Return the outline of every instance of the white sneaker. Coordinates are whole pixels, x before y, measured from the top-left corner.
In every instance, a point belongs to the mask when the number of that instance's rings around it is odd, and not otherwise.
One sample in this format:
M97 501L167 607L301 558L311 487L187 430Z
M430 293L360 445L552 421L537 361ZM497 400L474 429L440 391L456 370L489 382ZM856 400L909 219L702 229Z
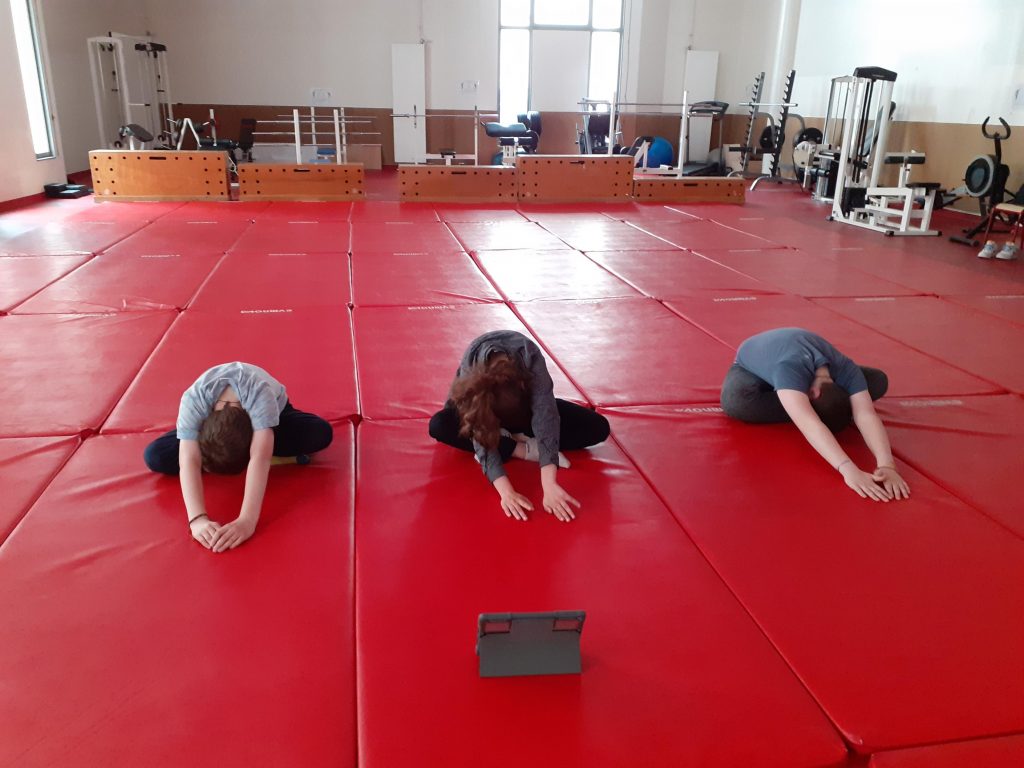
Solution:
M517 433L510 436L518 442L525 444L526 448L526 453L525 460L539 462L539 447L537 439L521 433ZM571 465L568 459L560 452L557 453L557 463L560 468L564 469L568 469Z
M1017 258L1019 253L1019 249L1012 241L1006 243L1000 251L995 256L996 259L1005 260L1013 260Z
M977 255L978 258L989 259L995 257L999 247L995 241L989 240Z

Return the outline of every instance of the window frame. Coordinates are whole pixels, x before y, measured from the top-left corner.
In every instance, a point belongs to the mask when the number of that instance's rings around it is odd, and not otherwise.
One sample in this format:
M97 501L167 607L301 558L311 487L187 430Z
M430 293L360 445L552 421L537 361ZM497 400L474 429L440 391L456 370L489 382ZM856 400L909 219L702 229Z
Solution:
M50 86L43 47L43 36L41 30L41 19L36 0L10 0L13 21L13 7L15 3L23 3L26 10L29 28L29 37L33 48L32 52L41 105L43 121L45 127L48 150L42 153L34 152L36 161L52 160L58 158L58 152L50 92ZM15 46L20 59L21 54L17 31L15 29ZM31 109L28 99L28 95L24 94L26 101L26 109ZM19 61L19 76L22 75ZM33 150L36 141L33 137Z

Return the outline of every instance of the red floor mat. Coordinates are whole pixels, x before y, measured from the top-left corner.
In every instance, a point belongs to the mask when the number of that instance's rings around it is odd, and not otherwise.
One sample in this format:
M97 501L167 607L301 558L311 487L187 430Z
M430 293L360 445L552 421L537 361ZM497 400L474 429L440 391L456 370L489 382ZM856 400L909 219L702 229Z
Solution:
M34 435L71 435L98 428L174 319L173 311L96 315L9 315L0 318L0 396L4 411L0 424L0 436L11 437Z
M400 254L355 252L352 257L354 303L359 306L402 306L445 305L501 301L501 297L469 255L460 250L456 252L432 252L419 254Z
M0 315L18 305L51 283L66 275L90 259L90 255L69 255L63 256L19 257L0 257Z
M788 293L803 296L872 296L915 295L921 291L891 282L859 270L843 262L800 250L727 251L715 249L700 249L699 254Z
M1024 293L1017 294L966 296L948 296L943 298L961 305L982 311L986 313L1020 325L1024 325Z
M819 303L906 344L1016 392L1024 392L1024 359L1012 351L1024 349L1024 328L980 312L934 297L902 297L881 301L859 301L855 299L818 299Z
M68 217L68 221L124 221L149 222L154 221L182 207L185 203L176 201L162 202L158 201L146 202L124 202L102 201L85 207Z
M548 299L601 298L639 296L636 290L579 252L564 249L563 251L488 251L475 253L474 257L499 288L505 297L512 301L526 301Z
M529 302L516 305L517 311L594 405L611 405L718 401L721 382L734 357L733 351L674 314L654 300L644 298L569 302Z
M524 216L514 209L506 207L499 207L482 204L461 204L435 205L437 215L445 222L482 222L505 221L524 221Z
M115 221L72 221L58 222L36 227L0 243L0 256L53 255L87 255L99 253L145 226L145 221L129 220Z
M182 393L202 372L216 364L239 360L263 367L286 386L290 400L295 407L333 421L349 417L358 412L349 313L345 307L316 307L265 311L207 312L191 309L181 315L142 369L103 427L106 433L168 430L174 425Z
M671 251L588 252L587 256L636 288L646 295L654 298L665 299L687 296L707 296L720 297L757 295L777 292L772 286L684 250Z
M889 376L890 396L980 394L1000 392L1002 388L874 331L803 298L791 296L762 296L734 300L678 299L667 303L670 308L735 349L747 338L774 327L803 327L820 334L860 364L883 369Z
M869 768L1007 768L1024 765L1024 736L1011 736L1002 738L942 745L877 754L871 757Z
M165 221L211 221L223 223L234 222L248 222L253 220L270 206L270 202L210 202L192 201L164 216Z
M4 542L33 502L79 445L79 437L51 437L47 438L14 438L0 439L0 496L4 500L0 512L0 545Z
M947 263L913 253L878 248L869 250L852 250L836 254L844 263L903 285L914 287L921 292L940 295L959 294L983 295L988 294L1015 294L1021 292L1021 283L1012 279L1002 268L1008 266L1001 262L988 264L991 270L981 271ZM978 261L971 252L964 249L965 257Z
M80 268L41 291L15 310L13 314L114 312L184 308L221 257L217 254L138 256L101 254Z
M465 349L474 338L488 331L506 329L529 333L508 307L502 304L465 304L454 306L355 308L354 317L362 416L373 419L418 418L429 417L443 406ZM586 400L546 353L548 370L554 382L556 396L584 404Z
M1019 457L1024 456L1024 400L1011 394L982 397L910 400L883 400L880 404L880 412L888 427L895 450L900 457L962 499L1024 537L1024 505L1017 490L1020 479Z
M287 254L332 253L347 252L350 247L350 225L344 222L289 221L261 220L253 224L239 237L230 250L248 253Z
M636 462L719 573L857 751L864 753L937 741L974 738L1024 730L1024 700L1019 691L1024 674L1024 581L1011 575L1024 572L1024 550L1019 539L901 463L901 471L911 487L912 499L886 504L860 499L790 425L744 425L700 407L609 412L613 434ZM841 443L860 466L870 466L869 455L855 429L845 431Z
M604 251L663 250L676 249L673 245L666 242L624 222L608 220L581 221L577 220L555 221L542 220L541 225L573 248L583 251L597 250Z
M251 541L228 553L212 554L189 538L177 479L148 472L140 459L149 436L96 437L86 441L4 545L0 560L0 660L7 686L18 695L0 697L0 765L153 766L352 765L356 759L352 606L353 429L347 424L337 430L334 445L305 467L274 467L271 472L259 527ZM227 521L237 513L244 478L206 477L207 504L214 518Z
M269 309L290 309L315 306L343 306L351 301L348 253L318 253L301 256L246 253L233 251L225 256L191 303L192 308L210 311L231 311Z
M351 215L353 202L302 202L274 201L253 216L254 220L258 223L269 221L281 222L304 221L327 222L347 222Z
M357 201L352 204L351 222L372 222L376 223L399 222L435 222L439 220L436 212L431 204L411 203L371 200L373 201Z
M709 221L698 220L681 223L661 222L657 221L638 224L645 230L681 248L696 250L713 248L718 249L762 249L774 247L772 243L764 239Z
M176 221L166 217L153 223L106 251L108 255L126 256L173 255L224 254L251 224L247 219L234 219L227 221L198 220Z
M352 224L352 241L351 250L355 253L456 253L465 250L444 223L399 222L363 223Z
M450 227L467 251L504 250L563 250L567 247L564 242L534 222L522 221L503 221L499 222L452 223Z
M538 510L527 524L508 521L471 456L430 441L424 420L360 424L357 529L357 620L361 767L423 765L555 766L823 766L841 762L846 750L812 701L631 465L613 444L571 454L574 466L558 478L583 504L575 522L565 524ZM588 611L582 638L583 675L479 679L474 652L476 617L481 612L571 609ZM514 461L507 466L516 489L540 503L537 465ZM443 702L443 706L424 709L425 701ZM396 633L396 622L415 631Z

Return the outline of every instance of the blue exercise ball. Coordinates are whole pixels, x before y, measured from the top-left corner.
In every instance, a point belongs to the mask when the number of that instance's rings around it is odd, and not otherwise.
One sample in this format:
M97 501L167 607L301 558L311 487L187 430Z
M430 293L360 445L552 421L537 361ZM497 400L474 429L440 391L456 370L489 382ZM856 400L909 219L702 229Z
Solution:
M656 137L648 150L647 159L647 167L657 168L662 165L672 166L674 153L671 143L667 140L661 137Z

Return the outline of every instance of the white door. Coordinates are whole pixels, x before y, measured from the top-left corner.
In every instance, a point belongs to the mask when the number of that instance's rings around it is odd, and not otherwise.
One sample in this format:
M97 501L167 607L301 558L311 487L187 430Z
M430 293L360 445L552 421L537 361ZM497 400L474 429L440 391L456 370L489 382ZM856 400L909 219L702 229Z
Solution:
M417 118L393 118L394 142L394 155L397 163L407 163L422 162L426 153L425 110L425 44L392 44L393 112L397 114L417 114Z

